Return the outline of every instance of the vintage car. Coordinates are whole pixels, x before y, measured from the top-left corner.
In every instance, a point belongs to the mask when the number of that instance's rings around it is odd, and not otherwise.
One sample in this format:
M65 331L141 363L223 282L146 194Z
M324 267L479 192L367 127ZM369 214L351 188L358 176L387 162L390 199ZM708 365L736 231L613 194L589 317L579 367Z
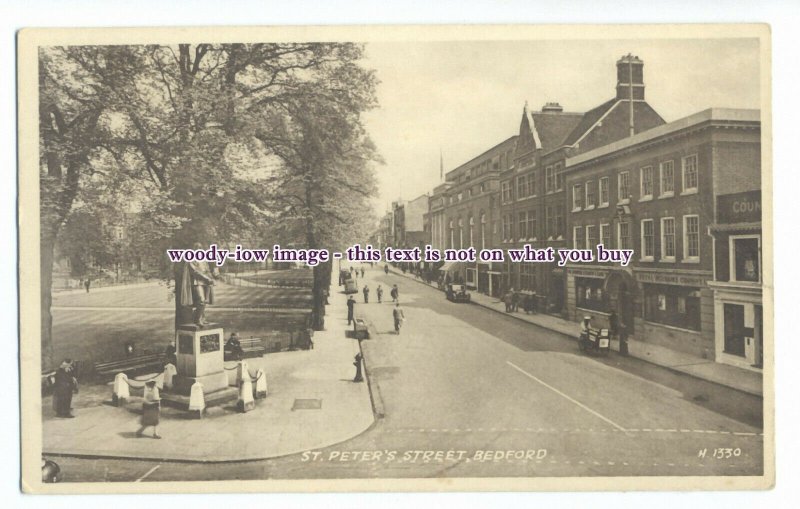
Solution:
M470 302L471 298L464 285L452 284L447 284L445 292L447 299L453 302Z
M347 294L358 293L358 289L356 285L356 281L348 271L342 270L339 275L342 277L344 289L344 293Z

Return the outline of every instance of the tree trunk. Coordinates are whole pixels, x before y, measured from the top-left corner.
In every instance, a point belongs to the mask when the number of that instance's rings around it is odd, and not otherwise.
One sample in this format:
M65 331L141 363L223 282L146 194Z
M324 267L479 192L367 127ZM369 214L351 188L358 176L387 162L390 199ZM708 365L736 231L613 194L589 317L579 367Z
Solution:
M40 332L41 338L41 365L42 371L49 371L55 368L55 364L52 335L52 315L51 311L52 299L52 292L51 294L55 238L52 234L43 234L41 239L40 252L40 282L41 328Z

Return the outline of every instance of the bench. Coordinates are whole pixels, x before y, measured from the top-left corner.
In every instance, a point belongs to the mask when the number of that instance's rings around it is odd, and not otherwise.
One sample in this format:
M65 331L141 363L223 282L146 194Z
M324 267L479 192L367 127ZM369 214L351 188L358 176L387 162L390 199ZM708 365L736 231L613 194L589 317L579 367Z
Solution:
M368 328L366 322L363 318L356 318L354 321L354 335L356 339L368 339L369 335Z
M160 352L155 354L147 354L131 356L123 359L113 361L94 363L94 372L95 376L102 377L114 376L119 373L133 373L155 368L158 370L162 369L166 361L166 356Z
M240 339L239 341L243 353L242 358L260 357L264 355L267 350L263 340L260 338L250 337L252 338ZM224 353L225 360L236 360L231 350L226 346Z

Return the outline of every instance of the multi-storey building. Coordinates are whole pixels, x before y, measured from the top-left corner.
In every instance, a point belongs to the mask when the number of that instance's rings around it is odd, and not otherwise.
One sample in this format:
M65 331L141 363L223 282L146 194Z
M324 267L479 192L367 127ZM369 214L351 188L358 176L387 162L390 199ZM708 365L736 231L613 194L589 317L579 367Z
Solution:
M436 210L435 206L440 196L443 200L444 234L443 247L459 249L474 247L477 252L497 246L496 237L498 229L498 185L500 174L512 166L517 137L513 136L445 174L447 185L440 194L435 191L432 198L431 215ZM463 282L469 287L488 294L498 295L502 264L486 262L467 263L451 262L443 265L440 270L445 277L457 282Z
M643 76L643 60L628 54L617 61L616 97L585 113L568 113L557 103L547 103L540 112L531 112L525 104L515 149L513 167L501 175L500 188L502 244L505 248L518 248L525 244L540 248L551 247L556 250L568 246L565 219L568 198L563 175L566 159L663 124L663 120L645 100ZM545 299L545 310L561 314L564 307L565 272L554 264L505 262L503 273L503 288L532 290Z
M760 264L757 255L760 238L749 215L738 217L723 214L715 206L728 210L728 202L717 194L733 195L734 204L744 199L739 193L760 188L760 126L758 110L710 109L566 159L565 185L568 198L567 247L596 251L596 245L635 251L628 267L606 263L583 263L566 265L566 312L575 320L588 313L600 321L613 310L636 340L648 342L705 358L715 358L721 348L741 357L743 338L756 336L743 329L753 328L755 308L760 302ZM727 306L743 305L737 308L730 307L730 336L736 339L715 338L714 297L710 284L715 263L709 226L717 238L717 281L717 323L725 319ZM740 268L745 279L740 283L726 267ZM736 262L737 248L743 253ZM747 362L754 363L755 352ZM729 253L735 254L731 263Z

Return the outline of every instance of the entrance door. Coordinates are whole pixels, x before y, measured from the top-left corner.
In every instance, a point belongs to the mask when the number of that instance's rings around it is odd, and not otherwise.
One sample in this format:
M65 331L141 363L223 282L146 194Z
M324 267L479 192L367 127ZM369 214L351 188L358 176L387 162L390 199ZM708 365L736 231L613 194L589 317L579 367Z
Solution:
M744 357L745 353L744 324L744 306L736 304L724 304L724 352L733 355Z
M627 333L631 336L635 334L635 324L633 303L630 294L627 289L627 286L625 282L619 284L617 300L618 302L618 313L627 329Z

